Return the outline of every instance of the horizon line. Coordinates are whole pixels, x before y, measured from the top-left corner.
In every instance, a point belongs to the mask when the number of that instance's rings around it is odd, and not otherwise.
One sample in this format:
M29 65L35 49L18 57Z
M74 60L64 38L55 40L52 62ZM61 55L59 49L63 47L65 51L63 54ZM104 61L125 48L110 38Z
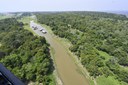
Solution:
M32 10L25 11L21 10L23 11L0 11L0 13L9 13L22 12L80 12L78 11L83 12L87 12L85 11L90 12L128 12L128 10L43 10L31 11Z

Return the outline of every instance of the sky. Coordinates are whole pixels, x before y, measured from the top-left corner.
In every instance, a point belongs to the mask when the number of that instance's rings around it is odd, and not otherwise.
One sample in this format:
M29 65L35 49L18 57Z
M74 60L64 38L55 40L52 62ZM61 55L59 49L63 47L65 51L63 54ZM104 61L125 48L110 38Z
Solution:
M128 0L0 0L0 12L14 12L27 11L31 12L36 11L128 11Z

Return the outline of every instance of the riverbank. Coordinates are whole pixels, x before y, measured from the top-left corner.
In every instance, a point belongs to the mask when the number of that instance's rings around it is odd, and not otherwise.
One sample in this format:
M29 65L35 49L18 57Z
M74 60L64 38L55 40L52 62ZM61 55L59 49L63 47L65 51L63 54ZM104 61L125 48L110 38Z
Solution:
M47 41L54 50L55 52L54 57L55 55L54 60L55 65L56 63L56 67L58 74L64 85L89 85L89 82L87 78L86 78L82 75L81 75L80 71L77 71L81 69L79 68L78 67L75 63L73 59L66 50L63 44L59 42L58 41L56 36L52 33L49 32L51 31L48 31L46 27L43 26L44 29L45 27L48 33L44 34L38 30L33 30L34 32L40 36L44 36L45 37Z
M84 68L77 56L70 51L69 48L71 45L71 44L67 39L58 37L59 36L54 35L54 34L49 26L43 24L42 26L46 28L47 31L48 29L48 31L54 38L57 42L61 43L61 46L62 44L65 50L66 48L66 51L71 58L73 60L77 67L76 71L81 75L83 76L90 81L89 84L90 85L94 85L94 83L90 77L88 72L85 67ZM96 84L95 83L95 85L96 85Z
M70 44L69 42L68 45L65 41L65 43L62 43L61 38L58 37L54 35L50 28L48 26L44 25L43 24L44 29L45 27L48 33L44 34L38 30L31 30L35 32L33 33L36 34L39 36L44 36L49 44L50 44L51 48L55 50L53 50L49 49L52 51L51 54L52 55L54 59L53 58L54 62L56 71L54 76L56 77L56 82L57 80L58 85L63 85L61 84L66 85L90 85L90 83L88 82L90 82L87 77L87 74L83 72L86 72L84 71L83 71L79 65L77 63L73 55L69 52L68 48Z

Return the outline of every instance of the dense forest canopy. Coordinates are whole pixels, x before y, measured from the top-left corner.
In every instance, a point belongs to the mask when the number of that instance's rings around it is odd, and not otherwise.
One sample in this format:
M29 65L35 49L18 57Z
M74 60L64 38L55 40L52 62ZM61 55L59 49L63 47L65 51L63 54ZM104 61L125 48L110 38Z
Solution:
M69 49L76 54L81 61L82 65L86 67L90 74L92 76L96 78L102 75L109 76L116 76L116 78L120 81L127 82L128 84L128 70L127 70L123 68L127 68L128 64L128 18L124 15L118 15L109 13L97 12L61 12L57 12L53 13L36 13L37 18L40 23L50 26L54 33L60 37L68 39L72 44L72 45Z
M19 22L14 18L10 18L6 19L0 20L0 62L6 66L4 67L6 67L18 77L23 81L25 82L34 81L32 82L37 82L37 81L44 84L45 85L49 85L51 81L51 78L48 76L52 73L53 69L53 66L51 57L49 51L49 44L47 44L45 38L43 37L39 37L35 36L30 32L26 30L24 30L23 25L25 25L21 22Z

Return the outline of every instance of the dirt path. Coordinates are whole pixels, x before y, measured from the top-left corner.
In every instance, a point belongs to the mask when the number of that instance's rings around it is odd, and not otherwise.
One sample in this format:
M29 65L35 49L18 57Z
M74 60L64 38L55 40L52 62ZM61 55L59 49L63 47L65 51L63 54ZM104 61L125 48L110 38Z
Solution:
M61 78L63 85L89 85L89 83L87 79L79 72L79 68L78 67L75 63L72 58L67 52L64 46L65 45L61 45L63 44L59 42L55 39L56 38L49 33L45 34L44 34L37 30L35 31L38 35L43 36L44 36L50 45L54 50L55 54L54 52L54 59L56 66L56 68L60 78Z

